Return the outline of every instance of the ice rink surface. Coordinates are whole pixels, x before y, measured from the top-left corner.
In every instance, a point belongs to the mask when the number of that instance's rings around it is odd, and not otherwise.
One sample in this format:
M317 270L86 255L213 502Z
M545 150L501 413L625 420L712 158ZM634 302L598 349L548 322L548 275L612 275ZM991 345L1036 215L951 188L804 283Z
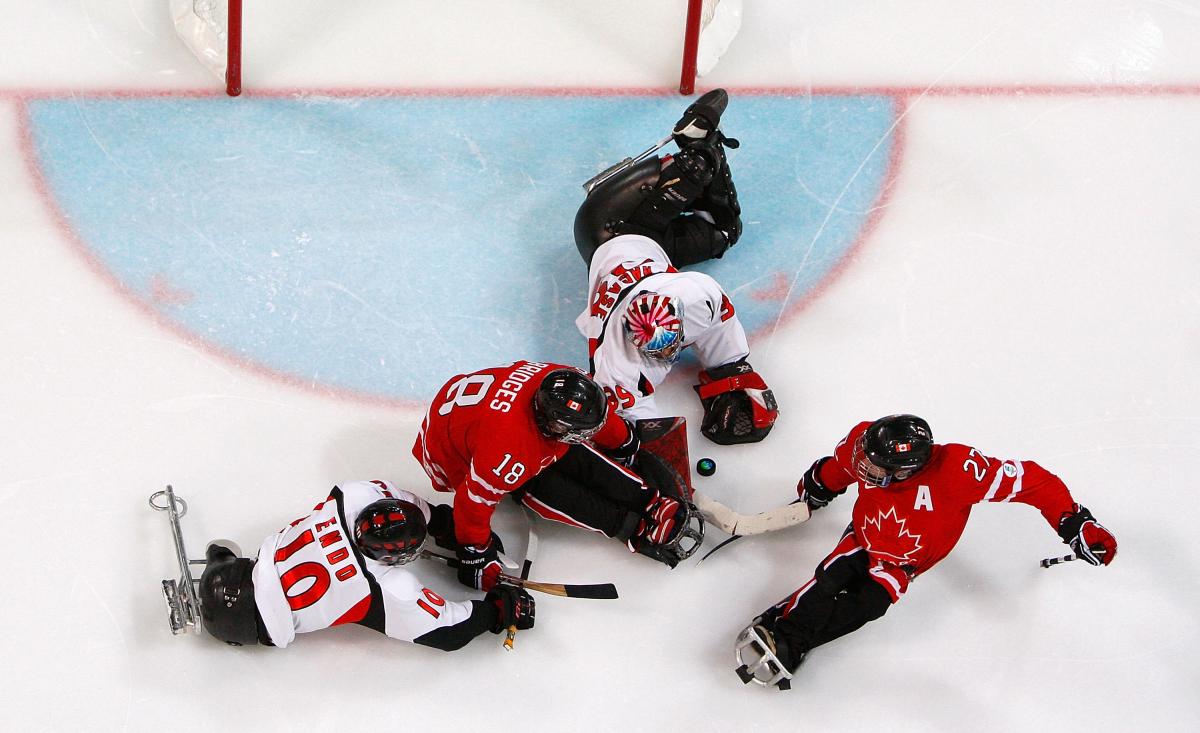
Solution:
M906 410L928 418L939 441L969 443L992 455L1036 460L1058 474L1121 542L1112 567L1036 566L1066 548L1028 506L979 507L957 549L880 620L811 654L789 693L743 687L732 672L732 638L758 612L805 582L848 521L852 500L844 497L801 527L743 540L697 567L693 559L673 571L581 531L544 525L536 579L618 584L619 602L539 598L538 624L507 654L490 635L449 656L349 626L301 638L286 650L235 648L169 633L158 582L176 573L167 523L145 500L168 482L192 505L183 528L194 557L210 537L231 537L248 549L323 498L337 481L385 477L436 499L410 451L427 383L468 357L490 367L538 346L568 357L584 282L568 229L584 178L653 141L687 103L674 95L684 2L646 3L248 1L244 97L229 101L174 36L164 2L0 3L6 21L0 29L0 339L0 496L11 520L1 534L4 730L289 730L372 726L546 730L1132 730L1193 731L1200 728L1195 466L1200 464L1200 260L1195 247L1200 224L1200 2L749 2L740 36L702 87L731 89L727 131L744 143L730 158L748 223L744 239L713 271L754 319L751 360L775 390L784 414L765 443L721 449L692 432L692 457L713 456L719 471L696 487L745 512L788 502L797 477L860 420ZM659 400L699 424L692 365L683 365ZM501 285L464 275L477 257L512 266ZM427 584L457 599L471 596L438 567L418 568ZM504 508L497 527L520 547L520 515Z

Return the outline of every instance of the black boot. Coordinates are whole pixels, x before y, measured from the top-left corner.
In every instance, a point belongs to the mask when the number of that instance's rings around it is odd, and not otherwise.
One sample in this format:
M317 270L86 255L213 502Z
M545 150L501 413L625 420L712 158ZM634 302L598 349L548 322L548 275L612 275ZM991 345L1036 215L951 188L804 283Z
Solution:
M672 135L682 149L689 143L705 139L719 127L720 121L729 101L727 91L719 88L707 92L690 105L675 126Z

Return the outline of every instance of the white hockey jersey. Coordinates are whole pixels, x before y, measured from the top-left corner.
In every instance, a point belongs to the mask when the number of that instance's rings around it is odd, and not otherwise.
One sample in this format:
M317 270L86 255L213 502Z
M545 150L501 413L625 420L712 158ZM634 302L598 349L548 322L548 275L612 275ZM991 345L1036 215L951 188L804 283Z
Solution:
M727 295L713 278L703 273L677 271L662 248L649 237L627 234L615 237L599 247L593 257L589 270L589 306L576 320L577 329L588 339L592 374L617 403L619 413L632 420L661 416L654 403L653 392L670 371L671 364L644 358L622 333L622 317L631 299L641 292L655 292L677 300L683 304L684 348L694 347L703 368L708 369L740 360L750 355L746 334Z
M439 627L455 625L471 617L472 602L450 602L424 586L403 566L387 566L361 554L353 543L352 522L367 505L384 498L404 499L419 505L429 520L429 506L424 500L385 481L358 481L335 488L311 513L263 540L253 572L256 605L273 645L285 648L297 635L347 623L359 623L396 639L410 641Z

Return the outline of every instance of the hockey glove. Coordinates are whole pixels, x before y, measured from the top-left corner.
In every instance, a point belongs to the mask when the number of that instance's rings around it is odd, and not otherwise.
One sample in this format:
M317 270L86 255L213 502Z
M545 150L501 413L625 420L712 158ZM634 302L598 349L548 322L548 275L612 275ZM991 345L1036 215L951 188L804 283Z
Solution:
M498 584L486 595L484 600L493 603L498 611L498 617L497 624L491 628L492 633L499 633L511 626L515 626L519 630L532 629L535 623L536 607L535 599L524 589L504 584Z
M628 468L632 466L637 455L641 447L641 440L635 425L628 420L623 418L628 431L628 436L625 442L620 446L607 452L608 456Z
M713 442L724 445L758 442L768 435L778 417L778 406L772 392L761 377L746 360L742 360L700 372L700 383L694 387L705 409L701 432Z
M455 537L453 517L453 511L450 505L431 505L430 510L431 515L428 525L428 532L438 546L444 549L455 551L459 548Z
M465 586L489 592L496 584L503 569L498 554L503 551L503 546L498 536L493 532L487 543L480 545L462 545L456 549L459 566L457 573L458 580Z
M811 511L815 511L827 505L840 494L826 487L819 477L820 470L825 461L833 459L828 456L815 461L812 465L803 475L797 486L797 492L800 499L805 502Z
M1057 531L1064 543L1068 544L1077 557L1095 566L1110 564L1115 557L1117 550L1117 542L1111 532L1097 522L1089 510L1081 505L1075 503L1073 512L1064 513L1060 519Z

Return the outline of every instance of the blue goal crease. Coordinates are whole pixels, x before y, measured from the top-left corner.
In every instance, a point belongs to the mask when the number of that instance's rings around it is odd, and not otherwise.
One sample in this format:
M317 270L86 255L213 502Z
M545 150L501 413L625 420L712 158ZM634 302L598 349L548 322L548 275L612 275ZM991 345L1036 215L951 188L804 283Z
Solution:
M586 270L573 245L572 222L583 196L582 183L603 168L660 140L683 109L679 97L477 97L246 99L234 104L209 98L43 99L29 104L34 146L47 185L77 237L123 286L172 322L228 353L298 379L388 399L425 400L450 375L525 357L586 366L586 345L572 324L586 302ZM728 155L743 208L744 236L722 260L700 265L729 291L749 332L771 323L826 278L858 238L887 180L896 102L887 96L795 97L753 94L733 97L722 128L743 145Z

